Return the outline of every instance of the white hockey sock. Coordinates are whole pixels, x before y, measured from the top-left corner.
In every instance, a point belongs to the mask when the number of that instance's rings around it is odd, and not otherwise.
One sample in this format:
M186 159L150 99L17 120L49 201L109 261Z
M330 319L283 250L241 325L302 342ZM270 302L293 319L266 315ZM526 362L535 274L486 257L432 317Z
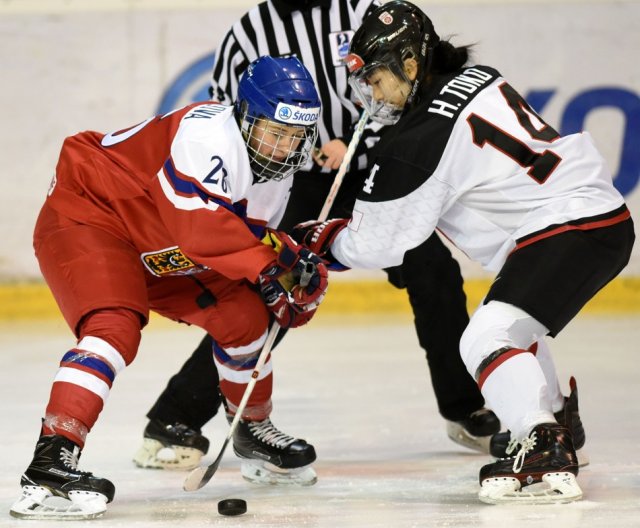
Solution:
M553 413L560 411L564 406L564 399L557 376L555 365L551 355L549 347L544 339L540 339L537 343L537 348L536 357L544 374L547 384L547 392L551 405Z
M506 360L491 372L484 382L481 391L488 405L500 418L503 425L509 429L514 437L520 439L526 437L537 424L547 422L555 422L551 407L545 376L537 359L532 353L522 352Z

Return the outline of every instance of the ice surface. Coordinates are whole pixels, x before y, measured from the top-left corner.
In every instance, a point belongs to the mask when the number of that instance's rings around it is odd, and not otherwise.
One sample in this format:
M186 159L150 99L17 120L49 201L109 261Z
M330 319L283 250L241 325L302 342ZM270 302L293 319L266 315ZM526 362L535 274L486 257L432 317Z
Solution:
M136 469L131 461L146 422L144 415L171 375L182 363L202 336L198 329L156 321L145 332L137 360L117 379L105 410L89 438L79 467L114 481L117 495L102 520L72 523L77 528L91 524L102 527L188 527L211 526L239 527L398 528L412 527L539 528L628 528L640 526L640 357L640 316L612 318L578 317L551 345L566 393L570 374L577 376L582 414L588 438L585 448L592 462L577 477L586 499L570 505L538 506L488 506L477 501L477 470L489 459L451 443L446 436L444 423L437 412L425 361L409 320L344 319L339 323L319 317L306 328L291 331L274 354L275 381L273 422L285 432L311 440L318 453L318 484L307 488L260 487L241 480L238 461L229 449L216 475L206 487L192 494L182 491L183 473ZM73 343L64 324L1 323L0 340L3 362L0 387L0 418L2 422L0 526L62 526L59 522L19 521L8 516L9 507L19 493L18 478L30 460L51 381L62 353ZM215 458L229 427L219 415L203 431L213 441L207 463ZM221 517L217 512L217 500L238 497L248 501L248 513L238 517Z

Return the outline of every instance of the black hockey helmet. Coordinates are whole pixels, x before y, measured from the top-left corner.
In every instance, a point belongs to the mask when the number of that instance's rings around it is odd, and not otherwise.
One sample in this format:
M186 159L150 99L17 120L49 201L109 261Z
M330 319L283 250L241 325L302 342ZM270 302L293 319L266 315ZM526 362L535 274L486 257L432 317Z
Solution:
M417 74L414 80L407 79L410 89L404 107L410 106L413 102L421 81L430 69L433 53L433 49L440 40L431 21L423 11L415 5L405 0L392 0L376 8L364 20L352 39L346 60L350 75L350 81L358 96L367 107L371 98L361 92L366 85L366 77L375 69L384 66L397 75L404 75L404 61L408 58L414 58L417 64ZM367 108L372 118L389 125L399 119L402 109L397 108L388 115L390 108Z

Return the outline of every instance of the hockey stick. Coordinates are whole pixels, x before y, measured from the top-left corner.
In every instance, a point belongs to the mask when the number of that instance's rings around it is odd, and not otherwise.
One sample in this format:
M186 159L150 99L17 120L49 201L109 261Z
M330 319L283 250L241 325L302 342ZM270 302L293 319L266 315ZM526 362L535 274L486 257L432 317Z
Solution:
M319 215L318 220L322 222L326 220L340 188L342 184L343 180L356 148L359 142L368 118L367 112L363 111L362 115L357 123L353 134L344 157L340 165L322 209Z
M245 407L256 383L261 370L270 352L280 327L275 321L270 329L249 381L228 432L227 436L215 461L208 466L201 466L194 469L186 478L183 485L184 491L194 491L201 488L208 483L216 471L239 422Z
M195 491L206 485L216 472L228 445L231 440L259 376L261 370L272 348L280 327L275 321L270 329L255 366L241 401L237 409L225 440L217 457L209 466L200 466L191 471L183 483L183 490L188 491ZM364 111L356 126L352 137L319 216L318 221L326 220L329 212L339 190L356 147L359 141L368 117Z

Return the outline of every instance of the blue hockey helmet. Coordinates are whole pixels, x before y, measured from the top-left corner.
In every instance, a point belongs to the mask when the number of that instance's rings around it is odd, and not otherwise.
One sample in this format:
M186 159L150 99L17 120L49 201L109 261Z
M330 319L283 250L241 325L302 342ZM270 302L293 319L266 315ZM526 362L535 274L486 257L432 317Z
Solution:
M279 58L263 56L251 63L240 79L235 105L235 109L242 133L247 145L251 166L257 182L262 182L273 179L279 180L285 178L306 164L317 137L317 124L321 105L314 81L309 72L296 57Z

